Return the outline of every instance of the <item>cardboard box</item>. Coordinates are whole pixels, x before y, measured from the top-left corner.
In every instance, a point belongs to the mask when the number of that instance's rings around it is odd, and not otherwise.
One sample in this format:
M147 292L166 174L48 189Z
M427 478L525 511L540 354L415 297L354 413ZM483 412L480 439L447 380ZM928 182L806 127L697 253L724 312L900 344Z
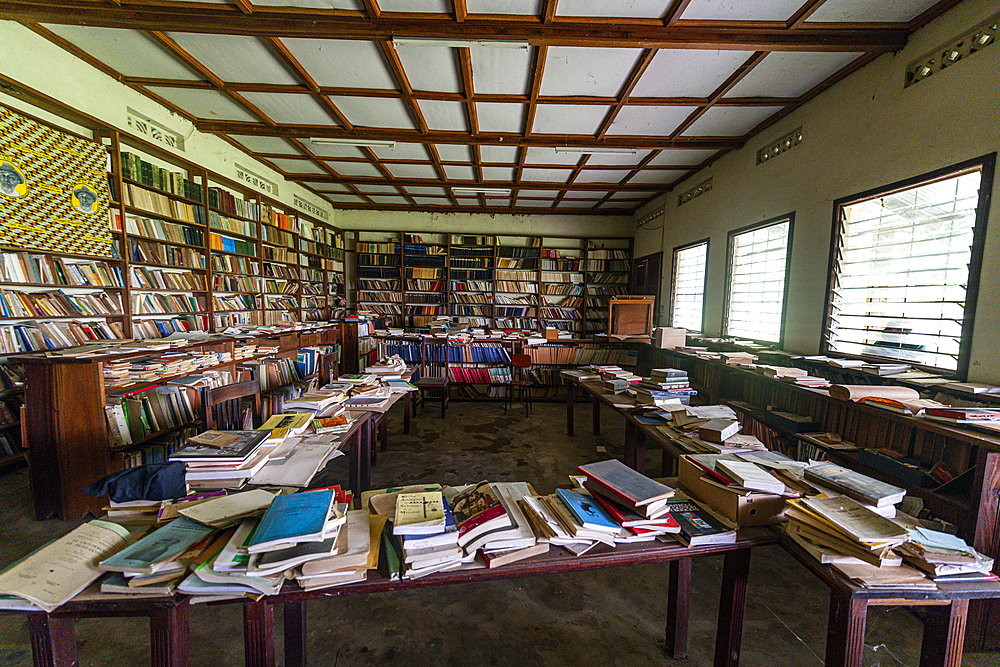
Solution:
M704 470L689 460L689 455L681 455L678 464L678 481L692 496L705 503L722 516L744 527L776 524L780 521L786 507L785 497L758 492L731 491L701 479Z
M672 349L678 347L682 347L686 345L687 329L667 327L657 327L654 331L652 346L662 349Z
M546 340L558 340L559 330L553 327L546 327L544 332Z

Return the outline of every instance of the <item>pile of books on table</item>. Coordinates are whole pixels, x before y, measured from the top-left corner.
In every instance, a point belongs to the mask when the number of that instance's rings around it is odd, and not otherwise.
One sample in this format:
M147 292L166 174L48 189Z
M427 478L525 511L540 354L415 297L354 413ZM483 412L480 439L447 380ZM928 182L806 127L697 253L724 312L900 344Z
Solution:
M663 406L689 404L691 396L697 395L697 391L691 388L687 372L682 370L670 368L662 368L658 369L652 369L650 378L642 380L632 386L638 403L645 405Z

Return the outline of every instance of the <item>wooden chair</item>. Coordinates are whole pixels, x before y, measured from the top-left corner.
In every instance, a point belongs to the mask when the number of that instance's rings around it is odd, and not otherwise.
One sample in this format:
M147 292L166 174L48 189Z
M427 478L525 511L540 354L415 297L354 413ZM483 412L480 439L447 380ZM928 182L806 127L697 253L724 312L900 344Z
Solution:
M206 430L243 430L243 399L248 399L252 410L253 428L261 425L261 401L259 380L252 380L216 388L208 388L203 391L203 420Z
M421 347L420 376L414 384L418 388L420 396L419 402L422 409L425 400L437 400L441 402L441 417L444 418L449 398L450 389L448 352L450 348L447 343L434 343L422 342ZM436 366L428 361L431 349L436 346L441 347L443 358L442 376L432 376L428 374L429 368L437 370Z
M337 352L333 352L321 356L319 360L319 377L320 387L336 380L339 376L339 361Z
M524 403L526 416L528 416L531 406L531 388L534 384L527 379L525 371L532 365L532 358L525 354L516 354L511 357L510 367L511 371L511 380L505 384L506 392L504 406L504 415L513 408L515 391L517 393L520 401Z

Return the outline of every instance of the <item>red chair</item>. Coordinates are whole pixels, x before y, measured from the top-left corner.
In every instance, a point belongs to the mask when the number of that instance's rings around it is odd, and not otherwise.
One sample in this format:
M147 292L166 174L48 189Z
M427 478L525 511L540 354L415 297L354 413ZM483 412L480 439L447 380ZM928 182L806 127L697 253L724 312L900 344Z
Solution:
M532 358L525 354L516 354L511 357L511 379L506 385L506 398L504 406L504 415L513 408L515 391L520 401L524 403L526 417L529 413L531 408L531 388L534 384L527 379L525 371L532 365Z

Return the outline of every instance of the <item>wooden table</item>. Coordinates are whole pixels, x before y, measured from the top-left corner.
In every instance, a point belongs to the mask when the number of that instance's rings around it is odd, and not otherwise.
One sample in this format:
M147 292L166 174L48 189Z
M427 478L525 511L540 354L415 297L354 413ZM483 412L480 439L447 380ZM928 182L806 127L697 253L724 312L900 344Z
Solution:
M574 408L576 392L580 391L591 398L592 410L592 430L595 435L600 435L600 413L601 405L607 405L613 409L621 411L615 404L627 404L631 408L639 405L635 399L626 393L614 394L606 390L601 383L596 381L580 382L569 376L563 376L567 381L567 434L572 436L574 432Z
M80 618L115 617L148 617L150 626L150 650L152 667L187 667L190 663L190 635L188 598L182 595L140 598L120 596L116 598L92 592L95 586L53 612L27 612L27 619L32 649L34 667L79 667L74 623ZM23 612L3 611L3 615Z
M674 658L686 657L691 561L695 558L724 554L714 665L732 667L738 666L751 551L752 547L775 543L773 531L760 528L740 530L738 541L733 544L686 548L678 543L647 543L618 546L614 549L600 546L578 558L561 548L554 548L548 554L492 570L482 569L436 574L414 581L390 582L382 570L370 571L366 582L306 592L290 581L279 595L243 603L247 667L274 667L275 655L273 610L276 605L283 605L285 666L304 667L307 663L307 601L345 595L379 593L475 582L517 578L661 562L669 563L670 589L667 604L666 649Z
M830 604L825 661L826 667L860 667L862 663L868 608L874 606L892 606L923 607L924 625L920 662L920 667L957 667L961 664L966 627L966 621L970 600L1000 598L1000 582L978 582L938 584L939 590L867 589L854 584L831 566L821 564L784 533L776 530L780 535L781 545L830 589Z

